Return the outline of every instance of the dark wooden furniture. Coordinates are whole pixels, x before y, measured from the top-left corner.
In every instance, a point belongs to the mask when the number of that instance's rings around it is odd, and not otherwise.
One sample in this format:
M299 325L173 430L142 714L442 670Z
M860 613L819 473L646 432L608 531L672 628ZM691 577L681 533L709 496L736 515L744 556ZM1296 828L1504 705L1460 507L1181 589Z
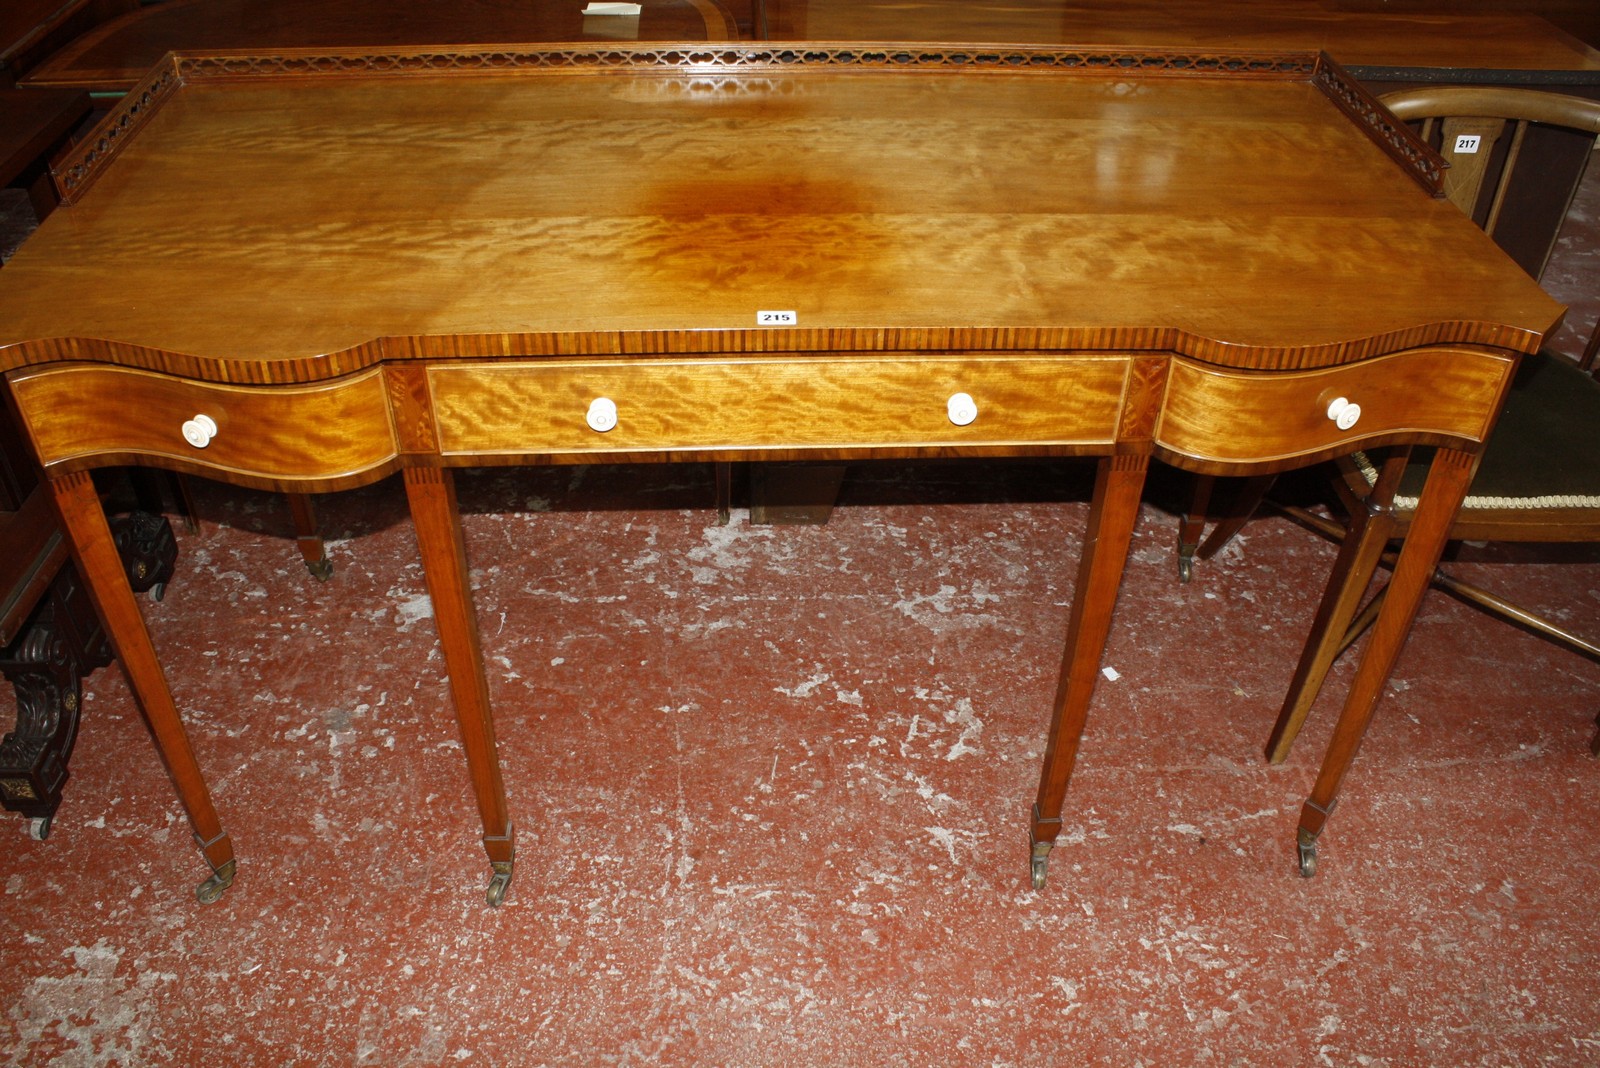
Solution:
M12 685L17 705L16 722L0 741L0 804L27 817L32 835L46 837L67 777L67 762L75 739L81 677L109 660L110 651L97 618L73 567L39 474L9 408L6 391L0 390L0 544L6 548L0 554L0 675ZM57 201L47 162L90 111L89 96L81 91L0 89L0 184L27 187L37 216L46 217Z
M1434 15L1477 15L1497 16L1507 14L1512 7L1503 0L1330 0L1334 10L1371 14ZM1529 0L1514 6L1515 14L1536 16L1592 47L1600 47L1600 8L1590 0Z
M16 722L0 741L0 805L27 818L31 835L46 838L68 776L67 766L76 735L83 676L110 661L110 648L84 587L71 563L52 507L9 411L0 410L0 542L6 549L0 556L0 674L13 688L17 707Z
M513 830L499 771L451 469L489 464L1052 455L1095 457L1097 479L1033 819L1033 880L1043 884L1151 458L1208 473L1275 471L1383 444L1438 445L1434 472L1343 716L1358 736L1379 698L1519 355L1535 351L1562 311L1437 192L1441 162L1325 58L1311 54L914 47L645 47L172 57L59 172L69 206L47 223L0 278L0 360L91 589L213 871L200 896L214 899L233 879L236 861L92 491L92 468L133 461L278 491L333 491L401 472L416 528L498 901L512 876ZM1315 843L1349 760L1327 767L1298 824L1302 845ZM1356 399L1366 414L1348 428L1330 410L1337 397ZM293 190L318 189L314 216Z
M0 8L0 87L11 86L40 60L99 23L137 8L139 0L7 0Z
M400 0L165 0L115 19L74 40L35 68L26 80L30 86L85 88L109 94L130 90L167 52L240 50L257 53L293 48L368 49L530 44L545 42L669 41L727 41L739 37L733 14L716 0L641 0L638 16L583 15L587 0L429 0L425 4Z
M11 685L16 701L16 721L0 742L0 806L26 816L32 836L46 838L63 795L79 719L82 678L110 661L111 649L81 579L72 564L41 478L14 419L7 390L0 390L0 577L0 675ZM92 111L89 95L83 91L0 88L0 183L27 188L37 218L44 219L58 204L48 162L64 149ZM135 511L112 519L113 532L133 587L158 592L172 575L177 548L169 524L155 513Z
M1479 4L1469 8L1442 0L1430 11L1421 4L1373 0L1213 0L1179 5L1158 0L1014 0L985 4L954 0L764 0L764 18L769 40L910 40L932 42L1053 44L1067 41L1121 48L1188 47L1247 49L1323 49L1354 73L1391 70L1413 79L1422 71L1525 72L1535 78L1559 77L1593 83L1600 74L1600 52L1539 17L1538 5Z
M67 143L69 136L90 116L91 104L88 93L76 90L23 90L0 88L0 185L26 187L36 216L42 219L56 206L56 190L49 173L49 160Z
M0 676L14 689L16 721L0 740L0 806L27 817L29 833L38 840L47 837L65 789L81 711L82 680L111 661L112 650L84 582L70 560L55 511L22 444L8 406L0 412L0 542L6 549L0 560ZM132 590L159 592L172 575L177 546L167 520L150 512L133 512L111 518L109 529Z

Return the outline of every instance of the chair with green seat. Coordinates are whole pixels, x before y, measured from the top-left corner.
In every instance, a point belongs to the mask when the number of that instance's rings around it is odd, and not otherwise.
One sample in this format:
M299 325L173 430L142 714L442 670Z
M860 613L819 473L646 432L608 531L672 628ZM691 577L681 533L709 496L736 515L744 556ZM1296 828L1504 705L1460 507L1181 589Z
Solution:
M1600 542L1600 384L1591 373L1600 341L1598 324L1579 363L1547 350L1524 360L1509 391L1506 406L1487 444L1471 490L1450 532L1453 540L1532 542ZM1341 541L1341 552L1266 751L1271 762L1284 760L1333 662L1375 615L1382 591L1362 610L1360 604L1392 540L1404 537L1427 470L1427 450L1394 450L1370 456L1360 454L1339 462L1335 488L1350 517L1344 524L1299 509L1285 509ZM1451 163L1445 195L1493 233L1530 124L1561 127L1592 137L1600 133L1600 101L1522 89L1474 87L1408 90L1381 98L1400 120L1422 122L1421 132ZM1433 584L1470 602L1600 660L1600 636L1576 634L1493 592L1456 579L1441 566ZM1270 485L1269 479L1246 482L1231 520L1225 520L1200 549L1200 559L1214 554L1251 514ZM1179 540L1192 542L1200 502L1185 524ZM1600 756L1599 733L1590 748Z
M1524 359L1485 451L1470 492L1450 531L1453 541L1600 542L1600 382L1564 356L1546 352ZM1386 510L1382 462L1361 454L1340 463L1344 491L1362 512L1348 527L1299 508L1284 509L1298 519L1344 540L1340 569L1336 569L1266 751L1271 762L1284 760L1334 660L1376 616L1381 591L1358 613L1357 607L1392 539L1403 538L1427 473L1427 456L1420 451L1392 457L1393 500ZM1577 634L1489 589L1455 578L1444 564L1433 575L1433 585L1600 661L1600 634ZM1590 746L1600 756L1599 733Z

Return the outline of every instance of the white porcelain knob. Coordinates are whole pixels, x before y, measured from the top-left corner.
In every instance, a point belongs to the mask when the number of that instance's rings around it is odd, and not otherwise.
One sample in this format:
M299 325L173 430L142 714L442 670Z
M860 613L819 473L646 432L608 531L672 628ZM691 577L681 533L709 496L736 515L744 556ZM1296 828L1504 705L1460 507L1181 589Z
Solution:
M214 420L206 414L198 414L182 424L181 431L186 442L196 449L206 448L217 433L218 429Z
M1360 418L1361 412L1360 405L1343 397L1338 397L1331 401L1327 409L1327 417L1334 421L1339 430L1348 430L1354 427Z
M950 422L958 426L965 426L974 422L978 414L977 404L970 395L964 392L959 392L950 396L947 402L947 412Z
M608 398L602 397L594 400L589 407L586 416L587 425L595 431L603 433L611 430L618 424L618 410L615 402Z

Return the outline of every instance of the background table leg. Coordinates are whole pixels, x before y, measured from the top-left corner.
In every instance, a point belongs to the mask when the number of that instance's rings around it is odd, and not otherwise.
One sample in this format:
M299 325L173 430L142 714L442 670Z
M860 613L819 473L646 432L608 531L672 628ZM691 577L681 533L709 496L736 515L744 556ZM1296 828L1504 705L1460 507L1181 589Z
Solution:
M1036 889L1044 885L1049 853L1061 828L1061 811L1099 670L1136 520L1148 463L1147 456L1116 456L1100 460L1085 541L1072 603L1068 632L1038 796L1032 815L1032 883Z
M1335 805L1341 782L1355 757L1383 689L1393 669L1444 548L1452 524L1477 468L1478 456L1453 449L1438 450L1390 582L1384 602L1360 662L1310 797L1303 807L1298 826L1297 841L1301 874L1311 876L1316 871L1316 841Z
M223 830L188 739L146 627L90 474L79 472L49 479L49 486L74 560L105 626L110 642L148 723L192 825L198 845L214 874L199 887L198 895L203 902L215 901L233 880L236 868L231 840Z
M484 830L483 842L494 872L486 895L490 905L501 904L512 877L514 842L498 760L476 617L471 594L453 477L446 469L406 468L404 480L442 646L464 749Z
M310 495L302 493L290 493L285 495L296 537L297 544L308 572L319 581L327 581L332 575L333 569L331 561L326 557L325 544L321 535Z

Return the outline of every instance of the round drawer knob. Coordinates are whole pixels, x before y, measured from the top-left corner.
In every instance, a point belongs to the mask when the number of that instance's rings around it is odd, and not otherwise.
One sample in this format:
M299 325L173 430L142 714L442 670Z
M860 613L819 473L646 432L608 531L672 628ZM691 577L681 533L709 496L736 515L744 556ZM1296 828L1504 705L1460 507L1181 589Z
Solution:
M1355 426L1361 415L1360 405L1343 397L1338 397L1331 401L1327 409L1327 416L1333 421L1340 430L1349 430Z
M611 430L618 424L618 410L615 402L608 398L602 397L594 400L589 407L586 416L587 425L595 431L603 433Z
M202 449L208 446L217 433L218 427L212 418L204 414L198 414L182 424L181 431L186 442L195 448Z
M950 422L958 426L967 426L976 420L978 412L976 403L970 395L964 392L958 392L949 397L947 404L947 412Z

